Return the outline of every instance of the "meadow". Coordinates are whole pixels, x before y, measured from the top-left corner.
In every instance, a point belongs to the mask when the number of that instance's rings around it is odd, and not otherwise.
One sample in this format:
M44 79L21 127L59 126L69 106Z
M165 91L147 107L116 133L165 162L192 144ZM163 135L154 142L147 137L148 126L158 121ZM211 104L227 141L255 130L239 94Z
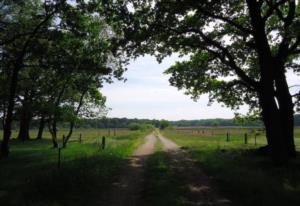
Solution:
M58 150L52 148L50 134L46 132L42 140L33 140L22 142L16 140L17 132L14 132L10 145L11 152L9 158L0 161L0 205L28 205L32 206L45 205L55 206L64 205L103 205L110 195L107 190L119 175L122 167L127 163L128 158L137 147L143 143L145 137L152 130L132 131L125 129L108 130L100 129L77 129L74 133L66 148L61 150L61 165L58 169ZM256 149L266 144L264 130L252 128L169 128L159 131L166 137L172 140L181 146L183 150L187 151L196 162L199 169L204 171L216 185L222 194L233 201L234 205L253 206L277 206L281 205L296 206L300 205L300 158L298 157L285 165L275 165L268 157L257 154ZM149 157L146 166L142 197L143 205L156 205L160 206L171 205L178 206L185 205L187 198L181 182L170 162L170 155L162 149L161 143L157 141L155 153ZM300 153L300 129L295 129L297 149ZM61 129L59 133L59 142L61 145L63 135L68 131ZM106 149L101 149L101 140L104 135L106 139ZM30 133L31 137L35 137L37 131L33 130ZM245 144L245 134L247 134L247 144Z
M263 131L249 128L187 128L175 129L162 130L163 135L174 141L191 154L192 158L196 160L199 165L212 179L218 186L223 193L237 205L250 206L250 205L261 206L267 206L286 205L293 206L300 205L300 158L298 157L285 165L274 165L270 158L257 154L255 149L266 144L266 140ZM300 152L300 128L295 129L295 143L297 147L297 151ZM244 134L247 133L247 144L245 144ZM227 133L231 134L228 142L227 138ZM255 142L255 133L256 135L256 145Z
M10 145L10 154L9 158L1 160L0 165L0 205L31 205L101 205L104 198L107 187L111 184L117 172L126 162L126 158L132 153L135 148L143 142L144 136L151 132L147 130L143 131L130 131L126 129L109 130L91 129L80 129L75 131L71 139L66 148L61 150L61 165L58 169L58 149L53 149L49 133L45 132L43 140L33 140L22 142L15 139L17 132L13 133ZM99 143L104 135L106 138L106 148L102 150ZM67 133L67 130L59 130L59 142L62 142L62 135ZM35 137L37 131L30 131L31 137ZM78 141L81 133L81 142Z

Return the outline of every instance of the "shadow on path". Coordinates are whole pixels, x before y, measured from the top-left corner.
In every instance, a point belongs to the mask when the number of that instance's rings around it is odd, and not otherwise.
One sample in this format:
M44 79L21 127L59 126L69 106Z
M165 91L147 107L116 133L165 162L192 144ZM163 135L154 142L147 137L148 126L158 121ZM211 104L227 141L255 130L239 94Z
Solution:
M205 175L192 159L191 159L186 151L182 149L174 142L164 137L157 132L155 132L145 137L145 143L136 150L126 166L120 171L120 175L115 179L117 179L107 193L107 197L104 198L105 206L137 206L149 205L146 201L151 197L143 196L151 193L151 191L146 191L150 188L147 184L152 181L152 183L164 178L166 188L173 185L175 179L177 181L174 190L180 191L179 197L182 199L178 205L195 206L193 205L210 206L225 206L232 205L229 200L220 196L217 190L211 182L209 177ZM155 147L158 139L163 147L163 153L165 153L167 157L167 167L171 170L170 174L160 173L162 174L155 179L149 181L144 179L147 167L147 161L151 155L155 153ZM172 191L163 191L160 193L154 195L158 195L163 199L164 195L168 195ZM160 202L158 204L152 206L168 206Z
M145 143L140 146L134 153L132 157L129 160L128 164L124 167L120 173L121 174L113 184L112 188L107 193L108 197L104 198L105 206L136 206L142 192L143 178L144 170L146 162L149 156L155 152L155 146L157 138L153 133L145 137Z
M170 166L177 181L180 185L179 187L184 194L180 194L184 197L184 202L181 204L184 205L190 206L197 205L206 206L210 205L215 206L225 206L232 205L231 201L219 195L218 191L211 182L209 177L205 174L203 172L197 165L194 160L191 159L186 151L182 149L174 142L158 134L158 138L161 142L163 146L164 150L168 155L169 166Z

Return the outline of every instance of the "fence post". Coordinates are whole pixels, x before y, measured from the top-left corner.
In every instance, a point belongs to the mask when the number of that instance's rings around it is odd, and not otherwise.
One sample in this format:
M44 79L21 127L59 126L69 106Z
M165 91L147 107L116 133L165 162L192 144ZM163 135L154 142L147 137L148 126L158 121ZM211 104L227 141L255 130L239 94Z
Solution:
M79 143L83 142L82 141L82 134L80 133L79 139Z
M244 135L244 143L247 144L248 144L248 136L246 132Z
M257 133L255 133L254 139L255 143L254 141L255 145L257 145Z
M230 140L229 132L227 132L226 137L226 141L229 142Z
M58 163L57 166L59 170L61 163L61 147L58 147Z
M114 128L114 136L116 136L116 128Z
M106 149L105 148L106 141L105 140L105 136L103 136L102 139L102 150Z

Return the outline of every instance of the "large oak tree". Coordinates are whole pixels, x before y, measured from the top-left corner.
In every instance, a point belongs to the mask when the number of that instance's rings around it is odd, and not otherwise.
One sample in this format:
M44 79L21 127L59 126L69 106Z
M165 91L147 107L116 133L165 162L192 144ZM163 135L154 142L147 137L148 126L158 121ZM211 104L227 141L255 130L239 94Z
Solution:
M216 0L212 1L184 0L143 0L139 1L127 0L105 1L107 16L116 24L124 38L120 45L124 46L128 54L136 56L149 53L157 56L159 60L166 56L176 52L188 56L189 60L176 64L167 71L171 76L170 83L181 89L185 89L187 93L196 98L205 93L209 93L211 100L216 100L234 108L244 104L249 104L251 109L258 109L261 113L262 118L266 128L266 134L270 151L274 158L278 160L295 156L295 151L293 125L294 106L300 96L291 94L286 77L286 72L289 70L295 73L299 72L300 36L300 7L298 2L294 0Z

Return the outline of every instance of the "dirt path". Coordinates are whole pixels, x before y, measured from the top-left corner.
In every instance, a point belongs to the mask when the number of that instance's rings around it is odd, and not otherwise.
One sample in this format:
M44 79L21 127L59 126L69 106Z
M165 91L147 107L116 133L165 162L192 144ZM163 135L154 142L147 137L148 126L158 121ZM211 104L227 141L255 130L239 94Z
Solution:
M155 146L157 138L153 133L145 137L145 143L140 146L134 153L132 157L130 158L129 163L123 170L120 177L118 179L113 185L112 190L108 192L109 196L105 205L108 206L133 206L137 205L138 200L141 193L143 182L143 175L146 161L151 154L155 152Z
M130 159L128 165L121 171L117 181L113 183L113 187L108 192L104 206L142 206L143 199L141 196L145 185L144 174L146 166L146 162L150 155L154 153L157 140L161 142L164 150L168 156L168 163L174 172L174 176L180 183L180 188L182 188L184 192L185 202L183 205L190 206L198 205L205 206L226 206L231 205L230 201L220 196L217 191L212 185L208 176L204 174L192 159L190 159L188 153L179 147L176 143L169 139L164 137L157 132L155 132L145 137L145 143L138 148Z
M164 137L160 134L156 134L158 138L161 142L165 151L168 152L170 164L171 168L175 171L176 178L179 178L181 185L185 192L186 200L184 205L192 206L196 205L207 206L227 206L232 205L230 201L224 198L219 195L216 189L212 184L208 176L204 174L201 170L196 164L189 156L186 151L182 150L176 143Z

